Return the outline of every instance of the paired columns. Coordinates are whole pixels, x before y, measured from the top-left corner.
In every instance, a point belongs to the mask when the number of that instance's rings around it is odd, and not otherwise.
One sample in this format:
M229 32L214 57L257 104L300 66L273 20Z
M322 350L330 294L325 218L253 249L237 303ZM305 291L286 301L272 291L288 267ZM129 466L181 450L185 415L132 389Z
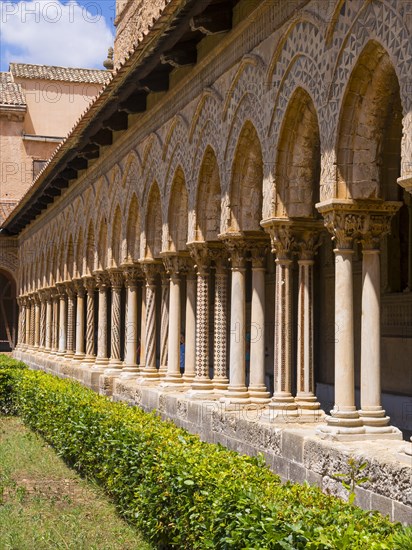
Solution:
M335 404L330 416L326 416L326 425L319 429L320 435L341 437L377 434L381 437L401 437L399 430L390 426L389 420L381 406L380 366L380 262L379 249L380 239L389 232L391 219L400 207L402 203L377 200L348 200L331 200L317 205L325 220L325 225L332 234L335 242L335 327L336 332L335 345ZM353 243L356 239L362 243L362 308L361 331L361 409L357 411L355 403L354 370L353 297L353 276L352 269Z

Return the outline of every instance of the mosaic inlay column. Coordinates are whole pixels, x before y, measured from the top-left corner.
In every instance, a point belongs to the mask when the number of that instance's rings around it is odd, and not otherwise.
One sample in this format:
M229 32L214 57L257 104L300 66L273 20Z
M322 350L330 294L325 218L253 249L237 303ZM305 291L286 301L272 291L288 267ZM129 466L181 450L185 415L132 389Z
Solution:
M39 351L44 353L46 345L46 319L47 299L47 295L45 290L39 291L40 303L40 332Z
M166 376L168 369L169 343L169 318L170 296L170 290L171 282L168 274L162 268L161 273L161 313L160 336L160 361L159 374L162 378Z
M320 409L320 405L315 395L314 366L314 315L313 310L314 306L313 285L314 257L317 249L320 245L320 229L311 229L308 221L308 226L297 233L298 266L299 270L297 340L297 389L296 402L303 411Z
M96 283L93 276L85 276L83 279L85 288L87 293L86 316L86 354L84 358L83 364L87 367L94 363L95 359L94 333L95 327L94 298L94 294Z
M250 399L246 384L246 264L247 242L241 238L233 237L224 240L230 256L231 268L232 275L231 282L231 305L230 328L230 351L229 374L229 383L226 396L223 398L227 404L246 404L250 403Z
M52 291L50 288L44 290L45 295L46 299L46 334L45 351L51 354L52 346L53 324L53 302Z
M156 279L160 269L159 264L154 262L142 263L142 267L146 280L146 313L145 336L145 363L143 368L140 373L143 380L147 380L155 382L159 380L159 374L156 365Z
M208 394L213 393L213 387L209 372L209 279L210 257L206 242L195 242L188 245L192 257L195 263L195 268L197 273L196 328L196 353L195 376L192 383L191 390L188 394L190 396Z
M74 280L74 288L77 296L76 315L76 347L74 357L75 360L82 361L85 356L85 318L84 311L85 289L83 280L79 278Z
M34 347L34 351L38 351L40 346L40 298L37 292L34 295Z
M107 314L107 292L110 285L110 281L107 273L102 271L94 272L96 280L96 286L98 290L98 324L97 347L97 354L95 364L93 367L94 370L100 370L107 367L109 360L107 355L108 353L108 337Z
M391 434L396 437L401 435L400 431L389 425L390 419L385 413L381 404L381 352L380 345L381 341L380 326L380 295L381 291L380 274L380 242L383 236L390 232L391 220L402 203L384 202L377 201L375 209L365 213L362 217L361 239L362 245L362 306L361 329L361 408L358 412L367 433L379 436Z
M252 266L252 292L251 315L250 360L250 381L248 389L252 403L263 404L270 402L270 396L265 384L265 291L266 255L269 247L267 243L255 243L250 249Z
M66 287L65 283L57 283L57 288L59 296L59 321L58 344L58 355L60 356L65 355L67 347L67 322L66 315L67 311L66 292Z
M109 273L112 291L111 314L111 355L109 363L110 373L108 374L115 374L119 375L122 367L121 352L121 292L123 285L123 275L121 271L112 269Z
M186 316L185 339L185 359L183 379L185 385L191 385L195 376L196 352L196 274L192 265L188 270L186 276Z
M75 351L74 345L75 343L75 306L76 294L73 282L67 282L65 283L67 298L68 296L67 309L67 346L65 357L69 360L73 359Z
M138 278L141 274L141 267L133 266L129 266L124 269L124 277L125 285L127 290L126 305L125 334L125 357L124 364L121 375L122 378L134 378L139 372L139 368L137 362L137 348L139 344L138 337L138 313L137 300Z
M287 419L297 416L297 406L291 392L292 372L293 333L292 328L292 284L291 275L294 240L291 221L287 218L274 218L269 220L265 220L262 224L271 236L272 242L272 252L276 254L275 312L274 357L274 394L268 406L278 415L282 415Z
M226 248L219 247L211 250L211 255L215 265L215 282L214 305L214 368L213 385L216 393L225 393L229 384L227 358L227 341L228 319L227 307L228 255Z

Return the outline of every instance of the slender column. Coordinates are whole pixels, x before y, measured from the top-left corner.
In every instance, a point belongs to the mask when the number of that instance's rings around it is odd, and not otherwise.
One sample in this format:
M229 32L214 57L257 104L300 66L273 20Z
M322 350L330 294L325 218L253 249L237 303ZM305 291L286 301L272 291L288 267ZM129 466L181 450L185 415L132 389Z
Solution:
M60 356L65 355L67 346L67 322L66 315L67 311L66 292L66 287L65 283L57 283L57 287L59 295L59 318L58 355Z
M83 364L85 367L89 367L95 360L94 332L95 326L94 301L94 294L96 283L93 276L87 276L83 278L84 284L87 294L87 302L86 309L87 307L86 320L86 353Z
M334 250L335 258L335 405L329 416L325 417L327 425L319 428L319 434L360 434L364 432L355 404L354 369L353 299L353 275L352 271L353 251L353 238L357 235L359 220L352 214L328 204L325 208L318 207L325 219L325 225L332 234L336 245Z
M26 297L25 320L26 318L25 327L25 346L26 350L30 345L31 344L30 339L30 330L31 308L31 300L29 296Z
M133 378L138 374L139 370L137 363L137 348L139 344L137 334L138 325L137 291L138 276L141 274L141 270L136 266L129 266L124 269L124 278L127 291L126 306L126 320L125 324L126 328L125 339L125 357L124 364L121 375L122 378Z
M168 369L169 343L170 342L169 335L169 308L171 284L168 274L162 270L161 275L161 316L160 339L160 363L159 374L162 378L167 375Z
M250 399L246 384L246 297L245 293L246 289L245 285L246 281L246 260L247 244L245 240L241 238L232 238L224 241L229 251L230 256L232 277L231 282L231 308L230 331L230 344L229 383L227 391L227 397L223 398L227 404L246 404L250 403Z
M228 388L229 382L228 374L227 355L227 280L228 276L227 267L227 252L225 248L218 249L212 254L215 264L215 285L214 308L214 372L213 383L216 393L225 393Z
M298 318L297 329L298 333L297 366L297 391L296 402L303 411L320 409L320 405L315 395L314 368L314 334L313 311L313 280L314 258L315 253L320 244L319 232L308 230L302 232L298 238L298 254L299 278L298 301Z
M39 350L40 342L40 299L38 294L36 293L33 298L34 304L34 350L37 351Z
M363 248L362 275L362 306L361 329L361 408L359 414L367 433L377 434L400 433L397 429L389 425L390 419L385 413L381 405L381 383L380 344L381 340L380 327L380 295L381 291L380 276L380 239L390 231L392 213L384 211L387 203L381 205L382 210L371 215L363 216L363 228L361 240Z
M408 233L408 281L407 288L404 290L407 291L412 292L412 194L404 192L405 203L407 204L409 217L408 222L409 220Z
M111 355L109 363L110 373L111 374L119 375L122 367L122 364L120 352L121 312L121 292L123 285L123 273L119 270L114 269L109 271L112 292L111 313Z
M85 343L84 334L85 330L84 307L85 291L84 284L83 280L81 278L73 280L73 287L75 292L77 296L76 313L75 343L75 351L73 359L77 361L83 360L85 356Z
M268 248L264 243L251 247L252 275L252 292L251 315L250 365L250 384L248 389L252 403L263 404L270 402L270 394L267 390L265 383L265 271L266 255Z
M107 320L107 293L110 283L107 273L101 271L95 272L96 280L96 285L99 291L98 300L98 328L97 349L97 353L94 370L104 369L108 364L109 360L107 356L108 347Z
M210 259L207 244L203 242L188 244L191 255L195 262L195 266L197 273L197 315L196 338L196 352L195 375L192 384L191 389L188 394L189 396L202 395L207 395L213 393L213 386L209 374L209 275Z
M16 348L17 350L21 349L22 339L22 334L23 314L23 306L22 299L19 295L19 297L17 297L18 309L19 307L18 314L18 333L17 344Z
M140 352L139 365L140 365L139 369L140 373L143 368L144 368L146 352L146 285L145 278L142 284L141 303L141 318L140 341Z
M52 291L50 288L45 290L46 304L46 324L45 331L46 331L45 338L45 352L51 353L52 347L53 321L52 323L53 309L53 300Z
M53 288L53 320L52 327L53 325L52 334L52 354L58 354L59 336L59 294L57 288Z
M145 337L145 363L141 373L144 380L157 381L159 380L159 374L156 365L156 277L160 269L158 263L150 262L141 264L146 278L146 314Z
M74 359L75 347L75 307L76 293L74 285L72 282L65 282L66 293L68 298L67 305L67 346L65 357L69 360Z
M169 328L167 373L164 384L167 385L181 384L183 380L180 370L180 348L181 326L181 274L187 270L188 265L187 258L169 254L164 256L163 260L165 268L170 277L169 310Z
M185 339L185 359L183 379L185 384L191 384L195 376L196 352L196 274L193 268L190 268L187 273L186 278L186 316Z
M44 290L39 291L40 301L40 329L39 352L45 352L46 342L46 320L47 296Z

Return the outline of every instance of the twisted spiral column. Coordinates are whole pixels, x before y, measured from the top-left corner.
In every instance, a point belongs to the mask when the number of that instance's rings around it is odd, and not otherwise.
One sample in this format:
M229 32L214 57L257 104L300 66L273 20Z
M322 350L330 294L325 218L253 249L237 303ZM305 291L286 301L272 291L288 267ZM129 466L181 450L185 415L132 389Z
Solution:
M40 334L39 351L44 353L46 344L46 319L47 297L43 289L42 291L39 292L40 298Z
M35 293L33 298L34 302L34 351L38 351L40 346L40 298L38 294L39 293Z
M137 364L137 348L139 343L137 334L138 326L137 296L138 284L138 278L142 271L136 266L127 266L124 270L124 279L127 292L126 307L125 330L125 357L124 364L121 375L122 378L134 378L140 370Z
M67 348L66 352L65 357L70 360L74 357L75 349L74 351L75 335L75 307L76 293L73 282L66 282L65 285L66 289L66 293L68 297L67 308Z
M159 374L156 365L156 279L159 269L159 264L152 262L142 263L142 268L146 278L146 315L145 338L145 364L141 372L143 380L159 381Z
M164 377L168 371L169 336L169 312L170 290L170 284L168 274L164 271L162 271L161 276L161 316L160 339L160 361L159 376Z
M56 284L59 295L59 321L58 344L58 355L61 356L65 355L67 347L67 321L66 316L67 312L66 291L66 287L65 283L60 283Z
M45 334L45 352L51 353L52 347L52 340L53 328L52 324L53 310L53 303L52 290L49 288L44 291L46 300L46 323Z
M95 272L96 284L99 292L98 299L98 329L97 350L97 354L95 364L93 368L95 370L103 370L107 367L109 360L107 356L108 346L107 307L107 293L110 283L107 273L103 271Z
M85 356L85 328L84 309L85 289L83 280L81 278L73 280L74 289L77 296L76 315L76 321L75 350L74 359L77 361L83 360Z
M28 295L25 300L26 301L25 316L25 349L27 349L30 345L30 323L31 305L30 298Z
M85 288L87 293L86 312L86 353L83 364L88 368L95 360L94 337L95 322L94 305L94 294L96 283L93 276L85 276L83 279Z
M121 354L121 341L120 343L121 335L121 292L123 285L123 275L121 271L113 268L109 273L112 291L111 316L111 356L109 362L109 369L114 372L108 374L119 374L122 367Z

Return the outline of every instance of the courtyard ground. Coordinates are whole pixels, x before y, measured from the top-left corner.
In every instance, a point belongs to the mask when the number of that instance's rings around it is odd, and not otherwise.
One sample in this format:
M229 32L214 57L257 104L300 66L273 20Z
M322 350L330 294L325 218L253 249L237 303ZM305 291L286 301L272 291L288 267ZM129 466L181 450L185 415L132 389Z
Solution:
M117 516L115 508L97 487L90 482L81 478L67 466L39 436L27 429L19 419L0 416L0 550L41 550L45 549L108 550L150 550L151 546L145 542L138 532Z

